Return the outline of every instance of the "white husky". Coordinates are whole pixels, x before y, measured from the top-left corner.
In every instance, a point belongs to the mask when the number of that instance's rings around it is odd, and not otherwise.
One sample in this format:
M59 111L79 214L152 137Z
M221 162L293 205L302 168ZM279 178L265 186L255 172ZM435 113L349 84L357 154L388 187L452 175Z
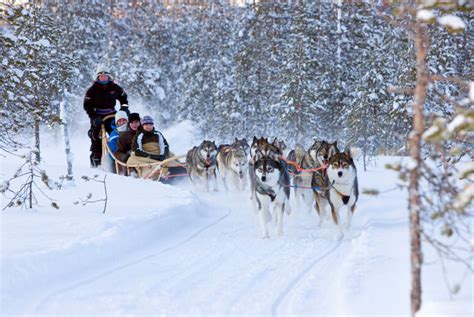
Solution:
M225 189L228 191L227 181L226 181L228 175L233 185L235 189L240 191L244 190L246 182L248 165L248 160L245 152L242 148L238 147L230 146L223 146L222 148L221 146L217 155L217 164L220 175Z

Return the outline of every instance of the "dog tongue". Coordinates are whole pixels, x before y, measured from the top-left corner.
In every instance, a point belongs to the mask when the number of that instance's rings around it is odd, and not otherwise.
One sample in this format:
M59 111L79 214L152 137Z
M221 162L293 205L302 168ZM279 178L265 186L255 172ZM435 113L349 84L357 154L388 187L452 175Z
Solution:
M208 164L211 164L212 160L211 158L207 158L206 161Z

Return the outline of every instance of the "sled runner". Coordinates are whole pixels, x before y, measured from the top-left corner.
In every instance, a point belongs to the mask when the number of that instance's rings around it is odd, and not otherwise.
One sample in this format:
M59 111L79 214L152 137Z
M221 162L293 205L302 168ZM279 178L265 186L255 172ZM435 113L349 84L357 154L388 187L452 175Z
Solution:
M101 128L102 148L102 167L110 166L107 161L111 158L117 174L121 174L121 170L125 170L125 175L130 175L135 170L139 177L145 179L152 179L161 181L165 183L172 183L178 176L187 176L186 165L185 161L186 155L178 155L172 156L162 161L152 163L132 164L128 164L118 160L108 146L108 137L103 124Z

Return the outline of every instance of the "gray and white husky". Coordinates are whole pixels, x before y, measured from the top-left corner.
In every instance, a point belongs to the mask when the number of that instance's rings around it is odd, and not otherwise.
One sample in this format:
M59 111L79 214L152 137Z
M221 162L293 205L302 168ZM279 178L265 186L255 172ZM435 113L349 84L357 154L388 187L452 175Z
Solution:
M289 205L290 185L290 181L285 162L281 160L274 160L266 155L255 161L253 166L255 177L255 185L253 189L253 195L256 201L255 208L258 215L261 228L262 238L269 238L267 224L272 218L272 213L276 220L276 232L280 237L283 233L283 216L285 211L289 214L291 210Z
M239 145L234 145L229 146L220 146L217 156L217 164L218 168L224 187L228 191L227 181L226 183L227 176L229 176L232 182L234 189L242 191L245 187L247 175L248 164L248 160L244 148Z
M330 207L333 221L339 228L342 235L342 229L340 211L343 206L347 206L347 214L345 228L350 230L352 216L355 210L359 194L357 174L357 169L353 160L358 158L360 154L360 149L356 148L348 148L343 152L334 154L329 161L329 166L327 170L327 189L322 191L314 190L315 199L321 204L321 211L325 211L327 201Z
M250 147L246 139L246 138L241 139L235 138L234 142L230 145L233 146L235 148L241 148L244 152L247 157L249 155Z
M213 190L217 192L216 165L217 147L214 141L205 140L198 146L193 147L193 149L189 150L186 157L186 167L189 178L195 187L196 188L198 182L204 182L205 190L209 192L209 178L211 179Z
M333 143L329 143L325 141L319 141L315 139L311 147L307 150L300 163L300 167L307 170L314 169L320 169L313 172L304 172L299 173L294 177L295 193L296 202L299 208L302 204L310 213L314 202L314 197L311 189L313 180L313 178L318 176L325 177L326 170L322 168L334 154L339 152L337 145L337 141ZM319 214L319 207L317 204L316 209ZM322 186L325 184L319 184Z

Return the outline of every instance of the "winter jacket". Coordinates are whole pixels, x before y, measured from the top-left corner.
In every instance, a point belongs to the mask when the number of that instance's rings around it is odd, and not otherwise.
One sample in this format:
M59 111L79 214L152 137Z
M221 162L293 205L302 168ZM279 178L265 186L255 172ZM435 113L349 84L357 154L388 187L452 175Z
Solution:
M113 82L103 85L96 81L87 91L84 100L84 109L87 113L90 118L92 119L98 116L106 116L115 113L115 108L116 100L120 100L119 101L121 105L128 104L127 96L123 89L118 85Z
M128 130L129 131L120 132L119 135L116 150L113 154L117 157L116 158L123 162L126 162L129 156L131 151L133 138L135 137L138 131Z
M132 145L132 151L134 151L136 156L150 158L156 160L162 161L169 156L169 146L167 141L161 133L154 130L150 132L145 131L141 131L137 134L133 140Z
M108 144L109 147L111 152L116 152L117 150L117 146L120 133L119 132L115 127L114 130L110 133L109 137Z

